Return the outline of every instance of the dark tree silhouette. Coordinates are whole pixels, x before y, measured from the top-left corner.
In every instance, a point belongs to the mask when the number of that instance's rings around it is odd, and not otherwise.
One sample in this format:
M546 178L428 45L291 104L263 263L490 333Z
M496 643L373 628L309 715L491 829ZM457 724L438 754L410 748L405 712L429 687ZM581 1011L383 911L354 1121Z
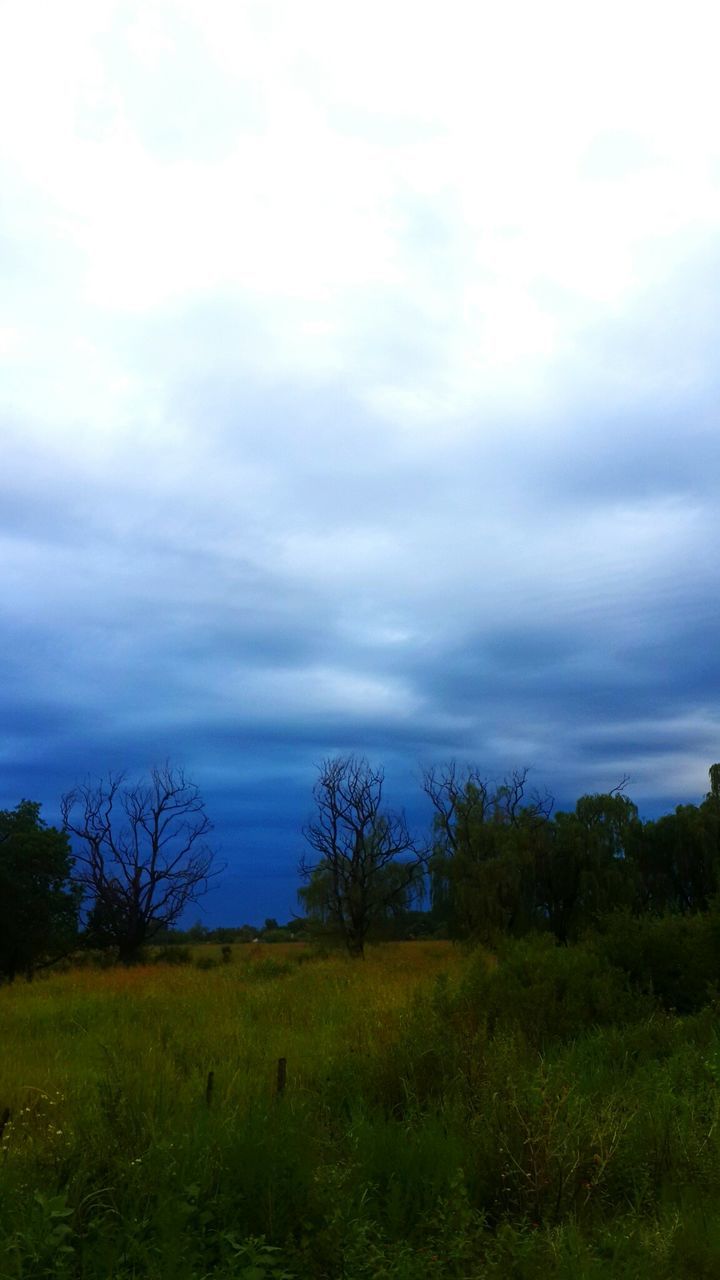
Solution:
M320 775L313 792L318 815L306 825L302 834L310 847L319 857L316 861L301 860L300 873L307 882L299 897L310 912L338 930L350 954L362 958L369 931L395 909L406 904L420 889L428 855L416 846L403 814L391 814L382 810L384 770L372 768L366 759L352 756L329 758L320 766Z
M18 972L24 972L29 979L35 970L53 963L69 952L76 943L79 894L70 883L72 863L68 839L65 833L47 825L40 817L40 805L24 799L13 811L0 811L0 976L12 981Z
M209 879L214 873L214 854L205 841L212 828L198 787L186 777L183 770L166 765L151 770L148 781L126 786L124 774L110 774L107 778L77 787L62 797L62 813L65 830L76 839L76 879L86 894L88 940L98 945L117 945L122 962L133 963L141 947L162 930L174 924L188 904L194 902L206 891Z

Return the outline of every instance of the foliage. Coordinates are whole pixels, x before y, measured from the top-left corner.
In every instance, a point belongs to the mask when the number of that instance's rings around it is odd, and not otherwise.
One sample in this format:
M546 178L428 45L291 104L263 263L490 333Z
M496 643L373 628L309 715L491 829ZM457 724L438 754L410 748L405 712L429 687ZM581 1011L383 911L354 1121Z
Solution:
M674 813L643 824L634 803L622 793L624 782L609 793L581 796L572 812L552 813L548 797L526 796L527 770L517 771L497 787L486 782L475 765L460 769L453 763L425 774L424 787L434 809L431 873L433 905L455 936L494 943L499 937L546 929L563 943L576 939L610 912L706 912L720 891L720 765L710 768L711 790L700 805L681 805Z
M155 949L150 957L152 962L157 964L178 965L183 965L192 963L192 954L189 947L180 945L166 945Z
M70 883L72 863L68 841L64 833L46 825L40 816L40 805L24 799L13 811L0 811L0 976L12 980L19 971L31 976L38 965L49 963L71 949L76 939L79 895Z
M496 787L487 782L475 765L460 769L453 761L442 768L425 771L423 787L434 808L432 875L433 904L444 908L454 934L491 942L498 934L522 932L534 924L532 892L532 864L546 831L551 803L548 797L526 794L528 770L517 770Z
M671 1280L678 1275L714 1276L720 1260L720 1035L712 1003L685 1017L661 1010L651 994L636 992L594 943L558 947L546 936L507 941L498 957L430 942L370 947L363 967L338 954L300 966L297 945L272 948L273 961L285 963L283 974L265 971L268 947L241 948L233 965L81 970L1 992L5 1051L0 1060L0 1111L11 1109L0 1156L0 1274L68 1280L238 1280L330 1280L498 1280L507 1276L556 1280L606 1276ZM274 1096L278 1057L288 1059L284 1096Z
M142 968L70 968L0 992L4 1050L0 1058L0 1275L65 1280L272 1280L505 1280L633 1280L715 1276L720 1272L720 1038L719 1027L720 915L714 893L720 767L712 767L710 794L659 835L619 792L582 797L572 813L551 816L545 803L525 799L523 774L483 792L478 775L438 774L435 863L438 909L450 906L455 929L498 939L492 950L429 942L368 946L365 965L297 943L239 946L224 960L238 932L196 931L197 946L145 949ZM380 894L376 928L406 917ZM255 937L284 933L270 918Z
M595 937L593 946L618 969L624 972L637 989L652 995L666 1008L683 1013L696 1011L720 995L720 914L716 906L711 912L689 915L667 914L661 917L643 916L633 918L626 912L619 912L607 917Z
M691 912L707 910L711 901L720 891L720 799L711 793L700 806L679 805L674 813L645 824L636 853L636 860L640 876L642 904L644 910Z
M553 823L548 824L538 845L534 869L536 893L536 921L545 919L549 928L561 942L578 937L583 929L609 911L632 901L634 886L629 852L638 838L638 814L636 806L622 794L608 793L582 796L578 801L574 813L558 813Z
M505 945L500 952L500 964L489 965L482 955L472 959L460 990L460 997L474 1017L481 1015L487 1028L493 1032L499 1027L520 1032L540 1049L546 1042L576 1036L582 1029L611 1024L622 1024L630 1017L636 1017L641 1004L629 995L626 980L621 970L610 963L607 956L585 943L568 948L560 946L548 935L535 935Z

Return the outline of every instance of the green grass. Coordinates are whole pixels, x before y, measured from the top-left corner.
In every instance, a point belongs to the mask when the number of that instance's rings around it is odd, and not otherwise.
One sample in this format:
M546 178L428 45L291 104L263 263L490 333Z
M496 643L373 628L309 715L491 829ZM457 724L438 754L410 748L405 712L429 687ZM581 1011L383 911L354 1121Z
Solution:
M371 949L364 964L337 955L315 957L303 946L234 947L231 963L222 963L218 947L195 948L189 965L152 964L131 970L75 968L34 983L0 988L0 1110L11 1108L0 1155L0 1278L110 1280L281 1280L373 1280L625 1277L717 1276L720 1272L720 1028L713 1003L683 1018L630 991L620 973L588 948L557 949L540 940L516 944L494 961L438 943L389 944ZM276 1097L278 1058L287 1058L286 1092Z

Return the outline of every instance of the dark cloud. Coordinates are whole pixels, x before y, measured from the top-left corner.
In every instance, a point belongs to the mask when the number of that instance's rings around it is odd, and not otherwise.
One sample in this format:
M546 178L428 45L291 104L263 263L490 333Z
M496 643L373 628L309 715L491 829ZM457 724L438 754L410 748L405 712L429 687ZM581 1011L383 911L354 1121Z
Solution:
M570 451L566 430L499 441L461 435L449 449L416 449L328 389L308 399L289 386L264 395L263 387L206 378L184 402L186 467L163 483L161 472L135 470L126 459L101 468L95 488L59 457L33 473L26 447L15 447L10 459L17 488L4 510L6 563L13 586L2 600L3 716L8 746L2 773L2 803L31 794L56 818L60 793L88 774L126 768L133 776L165 757L186 765L204 789L226 871L204 904L208 920L286 916L295 908L296 869L317 764L331 752L359 751L387 764L390 800L406 806L420 827L428 820L417 781L421 766L453 757L476 761L490 778L529 764L535 785L551 789L561 805L630 773L650 810L701 793L714 746L720 678L712 537L714 513L705 500L716 449L697 413L686 452L662 408L625 423L625 454L604 450L602 413L582 417ZM678 757L691 762L673 792ZM161 450L151 440L145 458L155 466ZM658 448L645 458L654 421ZM684 497L681 506L667 506L667 494ZM201 437L201 407L210 425Z
M720 625L718 621L718 255L715 219L717 173L690 136L597 120L593 94L555 152L552 95L543 95L481 148L486 167L469 151L468 102L441 86L428 107L424 64L401 93L394 58L370 111L352 67L313 47L297 64L274 42L292 16L229 20L227 49L204 20L161 7L162 18L113 21L90 45L62 20L43 112L15 106L0 244L3 279L0 498L0 806L35 797L56 820L63 790L113 768L135 776L165 758L185 766L203 788L226 870L205 903L211 922L287 916L295 907L296 869L317 763L334 752L360 752L387 766L388 796L421 830L429 817L419 787L420 768L452 757L477 763L490 779L525 765L562 807L629 774L629 791L648 814L703 795L707 766L720 755ZM283 65L269 92L264 69ZM20 101L28 86L8 80Z

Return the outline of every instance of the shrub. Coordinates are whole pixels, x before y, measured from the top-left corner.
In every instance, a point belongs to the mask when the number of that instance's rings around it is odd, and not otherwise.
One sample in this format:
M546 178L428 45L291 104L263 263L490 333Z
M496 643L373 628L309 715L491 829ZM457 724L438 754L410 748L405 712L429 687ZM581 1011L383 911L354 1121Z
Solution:
M714 912L689 916L669 915L657 918L645 916L635 918L622 911L605 919L593 942L596 952L625 973L636 990L654 996L664 1007L684 1014L696 1011L717 997L717 985L720 974L720 917Z
M649 1011L649 1002L630 992L625 974L604 955L586 943L566 947L559 945L548 935L537 935L504 944L498 966L491 967L485 954L472 959L457 999L474 1021L484 1021L490 1036L498 1029L520 1030L533 1046L542 1047L553 1040L572 1038L589 1027L627 1021L642 1016Z
M152 958L153 963L172 965L187 965L192 963L192 954L190 948L186 946L181 946L176 944L164 946L159 948L153 953Z

